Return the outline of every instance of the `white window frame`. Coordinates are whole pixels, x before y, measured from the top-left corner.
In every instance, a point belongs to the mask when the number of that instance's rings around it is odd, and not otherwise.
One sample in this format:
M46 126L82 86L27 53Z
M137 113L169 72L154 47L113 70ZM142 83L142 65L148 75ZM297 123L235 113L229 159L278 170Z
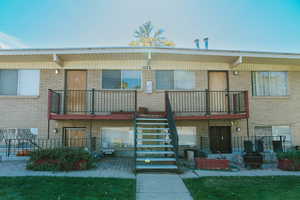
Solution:
M197 127L193 126L177 126L177 129L179 146L185 146L194 147L198 145L197 142L198 144L197 137ZM180 143L180 139L181 137L185 137L186 136L191 136L195 137L194 144L182 144ZM193 134L184 134L184 131L185 128L190 129L192 129ZM180 128L183 131L183 132L180 132Z
M255 125L254 128L254 136L258 136L260 135L256 135L255 131L255 127L268 127L272 129L271 134L271 136L277 137L281 136L285 136L283 135L274 135L274 129L277 127L288 127L290 131L290 140L288 141L286 141L285 145L286 147L290 147L293 146L293 138L292 129L290 125Z
M101 148L133 148L134 146L134 132L132 127L127 126L121 127L105 126L106 127L101 127ZM129 143L125 145L123 144L121 144L121 146L114 147L116 146L111 145L107 147L106 146L102 146L103 144L103 138L104 140L103 136L104 130L102 129L126 129L128 130L129 142Z
M289 76L287 71L254 71L250 72L252 73L251 77L252 81L251 79L252 85L251 83L252 89L252 96L257 97L287 97L289 94L289 83L288 78ZM286 94L280 95L271 95L271 90L270 84L271 80L271 74L272 72L285 73L286 73ZM257 87L258 86L254 87L255 82L254 84L254 77L252 76L256 76L256 73L264 73L262 72L268 73L268 77L269 87L268 86L269 93L270 95L257 95L257 91L255 91Z
M23 129L30 129L32 136L34 137L38 136L39 130L38 128L0 128L0 142L3 139L18 139L19 135L19 132Z
M20 96L27 97L25 96L32 97L38 97L40 92L40 70L32 69L12 69L16 71L17 71L18 75L16 82L17 80L17 89L16 87L17 93L13 95L8 95L0 94L0 96ZM23 71L33 71L33 70L38 72L38 74L36 86L35 91L32 92L36 94L24 95L20 93L21 84L20 73Z

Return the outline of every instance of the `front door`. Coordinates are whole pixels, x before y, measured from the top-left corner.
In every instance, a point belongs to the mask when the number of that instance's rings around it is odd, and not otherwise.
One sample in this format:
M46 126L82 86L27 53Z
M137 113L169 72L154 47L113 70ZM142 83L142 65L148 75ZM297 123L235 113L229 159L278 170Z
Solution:
M67 103L66 108L67 106L67 112L77 113L78 112L86 112L86 107L87 97L86 86L87 82L86 77L87 72L82 70L70 70L72 71L67 71L66 78L67 76L66 87L67 91L66 93Z
M69 128L64 128L64 132L63 137L64 145L67 147L85 147L87 143L86 138L86 128L71 128L67 127Z
M227 112L228 110L228 97L226 91L228 91L228 76L227 72L221 71L210 71L208 74L208 78L209 82L208 82L210 94L210 112Z
M212 153L231 153L231 127L229 126L210 126L209 129L209 135L210 149Z

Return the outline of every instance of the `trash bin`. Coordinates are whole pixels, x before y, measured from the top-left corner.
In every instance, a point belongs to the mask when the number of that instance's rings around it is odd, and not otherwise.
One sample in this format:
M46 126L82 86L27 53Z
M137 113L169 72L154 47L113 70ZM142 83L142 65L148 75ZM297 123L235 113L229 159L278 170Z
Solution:
M189 161L194 161L194 159L197 155L197 150L195 149L185 149L184 151L185 159L187 159Z

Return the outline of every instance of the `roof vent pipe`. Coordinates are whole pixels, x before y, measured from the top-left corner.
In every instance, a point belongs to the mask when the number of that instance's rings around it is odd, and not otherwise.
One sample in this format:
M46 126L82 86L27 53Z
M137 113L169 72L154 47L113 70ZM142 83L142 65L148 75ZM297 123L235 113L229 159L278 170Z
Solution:
M205 48L206 49L208 49L208 37L205 37L203 40Z
M199 39L195 39L194 41L196 48L198 48L199 50L200 46L200 40Z

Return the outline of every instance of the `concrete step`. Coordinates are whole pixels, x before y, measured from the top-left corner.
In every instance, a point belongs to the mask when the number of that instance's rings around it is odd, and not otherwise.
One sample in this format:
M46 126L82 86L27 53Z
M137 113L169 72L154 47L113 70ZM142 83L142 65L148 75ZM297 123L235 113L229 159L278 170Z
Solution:
M137 147L138 148L173 148L173 145L163 144L159 145L158 143L158 145L148 144L150 145L146 144L141 144L143 145L138 144Z
M167 132L155 133L151 132L153 133L149 132L137 132L138 135L149 136L166 136L171 134Z
M154 127L150 128L146 128L142 127L144 128L140 127L137 127L137 130L156 130L167 131L170 129L168 128L156 128Z
M146 151L139 150L141 151L136 151L137 154L153 154L158 155L173 154L171 155L176 154L172 151L154 151L144 150Z
M153 123L143 122L137 122L136 124L140 126L140 125L147 126L164 126L169 124L167 123L161 123L157 122Z
M156 162L165 162L176 161L176 158L150 158L152 157L148 158L144 157L143 158L139 157L141 158L136 158L136 161L140 161L145 162L145 161Z
M136 118L137 121L167 121L167 119L165 118Z
M171 141L171 139L151 139L137 138L138 141L147 142L166 142L167 143Z
M138 170L145 169L178 169L177 165L154 165L150 164L152 165L136 165L136 169L140 169Z

